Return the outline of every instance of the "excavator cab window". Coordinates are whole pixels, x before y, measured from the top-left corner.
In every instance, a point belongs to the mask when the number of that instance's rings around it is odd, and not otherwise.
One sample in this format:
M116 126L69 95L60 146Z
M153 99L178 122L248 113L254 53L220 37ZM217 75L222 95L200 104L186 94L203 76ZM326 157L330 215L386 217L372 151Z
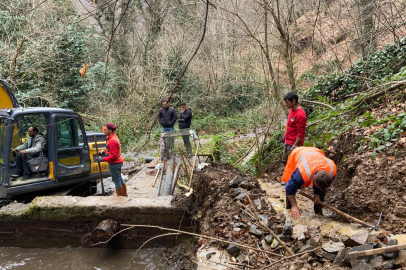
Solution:
M5 122L6 118L0 118L0 167L0 182L1 184L4 178L4 156L6 151L5 150L5 142L7 127L5 124Z
M48 176L48 159L46 134L48 126L45 114L28 114L24 115L19 115L14 124L13 131L13 135L11 143L11 148L16 150L11 152L10 153L10 174L13 178L9 185L18 185L30 182L41 181L43 178ZM25 158L20 163L24 162L27 165L28 171L22 169L23 165L22 164L18 165L17 154L20 150L25 150L35 146L32 139L28 136L28 129L32 126L38 127L38 134L42 135L45 139L43 142L39 151L33 154L25 155ZM22 179L21 176L22 171L26 174L30 175L29 179Z
M58 155L58 162L67 166L81 165L81 158L80 151L76 149L84 145L80 140L80 136L82 133L80 125L76 118L57 117L57 143L58 149L64 149L67 151L59 152ZM68 149L73 149L69 152Z

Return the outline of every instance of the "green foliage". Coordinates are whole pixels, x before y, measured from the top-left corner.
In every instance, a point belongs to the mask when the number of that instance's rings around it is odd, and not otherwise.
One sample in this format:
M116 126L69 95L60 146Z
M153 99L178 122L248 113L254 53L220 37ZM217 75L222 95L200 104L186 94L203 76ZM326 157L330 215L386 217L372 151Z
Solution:
M371 86L377 85L383 80L387 79L398 72L401 67L406 65L406 38L403 38L401 41L387 46L383 49L372 52L367 60L362 60L361 58L352 64L350 68L341 73L340 72L336 72L331 75L325 75L319 76L316 84L308 90L305 96L309 99L318 99L319 96L323 96L335 101L342 101L349 95L363 90L363 86L366 82ZM305 76L309 76L307 73Z

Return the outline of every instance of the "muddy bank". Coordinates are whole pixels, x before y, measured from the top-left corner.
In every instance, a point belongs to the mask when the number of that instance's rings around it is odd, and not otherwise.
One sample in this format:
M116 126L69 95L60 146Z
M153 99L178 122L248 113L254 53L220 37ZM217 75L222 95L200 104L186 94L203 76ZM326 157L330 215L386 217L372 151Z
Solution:
M406 152L401 148L374 155L373 152L359 153L355 151L344 150L348 145L352 145L354 140L349 140L347 136L342 136L332 141L326 153L332 159L339 165L338 173L326 198L327 202L338 207L341 210L356 216L371 223L377 220L381 212L383 212L383 217L380 227L398 234L406 232L406 198L405 194L406 186L406 169L405 165L406 157Z

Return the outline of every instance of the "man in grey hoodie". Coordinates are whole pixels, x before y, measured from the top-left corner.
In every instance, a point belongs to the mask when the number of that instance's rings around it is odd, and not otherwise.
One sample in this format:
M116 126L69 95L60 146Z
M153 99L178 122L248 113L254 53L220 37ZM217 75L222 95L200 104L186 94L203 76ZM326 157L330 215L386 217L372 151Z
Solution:
M12 177L16 177L23 176L23 180L30 179L31 175L31 170L30 172L29 166L27 162L30 158L38 157L40 153L44 146L45 139L43 135L39 132L37 127L31 126L28 130L28 137L27 141L23 144L15 148L11 148L11 152L17 152L16 159L16 163L17 171L16 175L12 175Z

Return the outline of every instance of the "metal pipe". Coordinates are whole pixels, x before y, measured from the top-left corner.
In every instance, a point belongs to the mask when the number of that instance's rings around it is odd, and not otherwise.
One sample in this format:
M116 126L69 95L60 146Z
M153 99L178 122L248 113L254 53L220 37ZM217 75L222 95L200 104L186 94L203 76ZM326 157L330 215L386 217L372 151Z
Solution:
M159 196L160 194L161 185L162 183L163 173L165 165L165 161L163 161L163 166L161 170L160 178L159 182L156 196Z
M162 196L167 196L171 195L172 187L173 172L173 168L175 163L175 158L173 154L168 162L168 164L165 177L165 181L163 185Z
M172 190L171 194L173 194L176 181L177 181L179 169L182 162L182 160L180 160L175 169L174 176L172 182L172 187L171 191Z

